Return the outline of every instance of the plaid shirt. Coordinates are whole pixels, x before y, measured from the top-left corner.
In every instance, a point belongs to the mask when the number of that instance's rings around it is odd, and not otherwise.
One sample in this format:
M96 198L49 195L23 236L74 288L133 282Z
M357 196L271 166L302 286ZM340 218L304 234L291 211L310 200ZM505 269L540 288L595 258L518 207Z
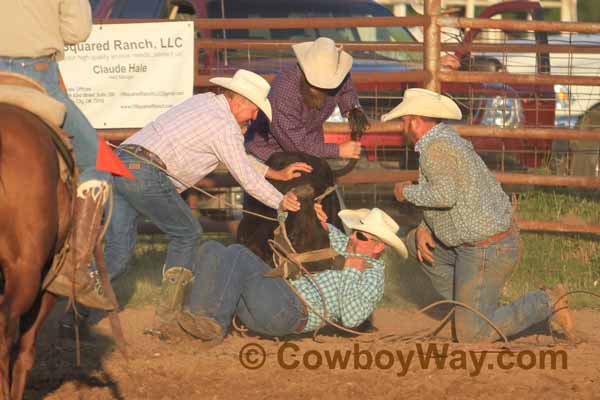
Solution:
M284 196L265 179L266 167L260 166L246 154L243 143L243 136L239 125L235 119L224 96L211 93L206 93L193 96L164 113L128 139L123 143L140 145L157 155L165 164L169 172L190 185L195 184L215 169L220 161L224 164L235 179L248 193L271 208L277 209ZM176 180L171 179L179 192L188 188Z
M338 251L342 256L357 256L366 260L373 268L366 269L362 272L354 268L345 268L341 270L329 270L313 275L314 280L323 293L327 310L327 318L350 328L358 326L367 319L383 296L384 286L384 262L359 254L352 254L345 251L349 238L342 232L332 225L328 224L331 247ZM306 277L302 277L295 280L289 280L290 284L296 289L303 299L323 316L323 305L321 295L318 288ZM314 331L322 322L321 318L308 309L308 319L304 332Z
M273 153L285 151L292 152L298 151L323 158L337 158L339 154L338 144L324 144L323 124L332 113L338 104L343 115L354 107L359 105L357 94L349 74L334 96L328 96L324 106L320 109L311 109L305 105L300 89L300 84L304 78L300 68L297 64L279 73L273 82L268 97L272 107L273 119L266 139L259 132L266 124L264 114L250 127L246 140L246 147L247 151L263 161L268 159Z
M428 132L415 144L415 151L420 152L419 169L419 184L405 187L404 194L407 200L419 207L424 207L424 223L445 246L453 247L486 239L510 228L512 221L512 209L509 199L499 183L475 151L472 144L459 136L453 128L441 122Z

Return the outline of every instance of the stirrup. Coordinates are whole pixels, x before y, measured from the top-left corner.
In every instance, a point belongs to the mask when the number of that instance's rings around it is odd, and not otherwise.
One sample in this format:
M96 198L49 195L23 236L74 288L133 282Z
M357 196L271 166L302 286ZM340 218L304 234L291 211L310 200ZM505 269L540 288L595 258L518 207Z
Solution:
M50 284L46 290L56 295L71 298L74 291L74 300L83 305L88 307L110 311L116 309L113 304L104 294L104 290L98 278L97 274L91 273L90 274L82 273L78 274L79 277L86 276L87 278L86 282L80 282L75 276L75 283L73 279L61 272Z

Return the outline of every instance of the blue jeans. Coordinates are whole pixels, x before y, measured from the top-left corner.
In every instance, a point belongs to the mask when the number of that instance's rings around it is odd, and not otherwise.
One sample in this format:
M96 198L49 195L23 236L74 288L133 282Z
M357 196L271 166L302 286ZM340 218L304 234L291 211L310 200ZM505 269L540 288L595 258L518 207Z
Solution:
M98 146L96 131L82 112L68 96L61 90L58 76L58 66L56 62L48 58L14 58L0 57L0 70L8 71L25 75L37 81L47 90L49 95L66 106L66 116L62 128L70 135L76 156L76 163L80 170L79 183L92 179L109 180L110 174L96 170L96 161ZM48 63L48 69L39 71L34 66L39 63Z
M236 315L244 325L254 332L268 336L283 336L296 333L300 327L305 325L307 318L304 312L304 305L282 278L267 278L262 275L272 269L243 245L233 245L226 247L216 241L207 241L197 251L195 267L195 278L189 300L190 311L213 319L219 323L225 335L228 332L232 319Z
M114 176L113 193L114 202L112 217L105 238L105 255L108 271L112 279L124 272L135 247L137 236L137 223L140 216L146 216L162 231L169 236L169 241L165 264L166 268L177 266L192 269L194 253L199 237L202 232L201 227L185 202L181 197L167 175L154 166L118 149L116 153L136 178L135 180Z
M433 286L443 298L462 302L478 310L489 319L507 336L514 335L551 316L551 301L547 294L541 290L530 292L505 306L498 305L502 289L518 260L519 254L519 233L514 233L504 239L486 246L460 246L451 248L447 247L434 237L436 246L433 250L433 265L421 264L422 269L430 279ZM458 341L498 340L499 336L489 325L478 316L462 307L457 306L454 317L455 329ZM416 258L416 247L415 234L416 230L412 230L407 237L407 246L410 254Z

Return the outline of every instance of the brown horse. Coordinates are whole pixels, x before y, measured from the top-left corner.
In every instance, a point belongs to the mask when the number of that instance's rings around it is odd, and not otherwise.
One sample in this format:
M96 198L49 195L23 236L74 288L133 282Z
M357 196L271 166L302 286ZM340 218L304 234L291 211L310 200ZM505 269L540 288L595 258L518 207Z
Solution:
M28 373L34 365L36 337L42 324L55 302L55 296L41 289L43 278L56 253L66 238L71 216L71 194L59 176L58 156L51 135L52 129L41 119L28 111L12 105L0 104L0 219L2 226L0 233L0 266L4 281L4 289L0 301L0 393L3 399L22 399ZM10 373L10 351L18 325L20 333L17 355Z

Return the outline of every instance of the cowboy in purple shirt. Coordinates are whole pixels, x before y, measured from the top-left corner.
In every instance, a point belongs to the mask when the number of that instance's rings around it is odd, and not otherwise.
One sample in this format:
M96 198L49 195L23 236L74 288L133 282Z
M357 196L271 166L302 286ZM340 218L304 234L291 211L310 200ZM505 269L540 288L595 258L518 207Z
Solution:
M323 124L338 105L343 116L347 116L352 128L363 132L368 124L366 116L360 107L357 94L349 73L352 66L352 57L336 46L334 41L323 36L314 41L296 44L292 46L298 60L297 64L281 72L272 83L272 88L268 97L273 109L273 118L269 127L266 119L256 121L249 130L246 142L247 151L264 162L274 153L283 151L292 152L298 151L322 158L360 158L360 142L350 140L339 145L324 143Z

